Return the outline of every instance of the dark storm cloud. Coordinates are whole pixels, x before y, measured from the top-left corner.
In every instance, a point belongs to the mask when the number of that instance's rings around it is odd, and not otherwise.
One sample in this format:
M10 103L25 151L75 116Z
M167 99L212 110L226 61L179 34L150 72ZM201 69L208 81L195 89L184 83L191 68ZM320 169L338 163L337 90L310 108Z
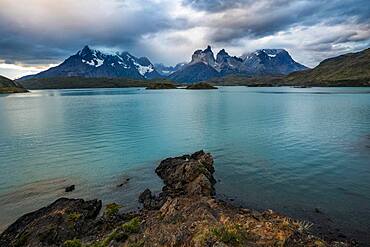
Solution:
M313 65L325 57L363 48L369 45L370 35L370 7L369 0L169 0L107 0L103 1L91 0L62 0L58 1L42 0L29 0L23 4L13 0L0 0L0 63L28 65L43 65L58 63L87 44L95 47L114 51L127 50L137 55L149 55L153 61L176 63L187 59L192 51L209 44L222 48L232 48L236 51L242 53L249 49L274 47L279 48L286 48L302 57L301 62ZM301 50L310 55L301 54Z
M280 31L284 31L291 27L298 26L311 26L320 23L325 23L329 25L333 25L346 22L357 23L369 23L370 19L370 5L368 0L345 0L341 1L331 0L299 0L293 1L289 0L262 0L258 1L244 0L230 1L232 0L220 0L216 1L210 0L184 0L183 4L199 10L205 11L217 16L208 23L212 29L209 35L209 39L214 42L225 43L237 39L245 37L262 37L268 35L272 35Z
M30 64L45 64L59 62L63 58L74 53L86 44L99 47L112 47L118 50L130 50L135 48L136 43L140 40L142 36L150 33L154 33L171 27L177 24L176 20L171 20L165 15L158 11L160 7L156 4L148 1L144 8L135 7L131 8L125 1L114 0L109 6L102 6L107 8L116 7L113 9L106 9L107 14L101 14L105 9L92 9L75 10L77 9L70 10L68 6L46 3L48 1L34 0L35 4L50 4L46 7L36 6L34 12L29 12L30 18L21 16L26 12L15 8L2 8L0 0L0 33L5 34L0 36L0 61L4 61L7 63ZM74 5L71 0L66 2L72 3L71 8L82 7L89 7L89 5ZM79 11L89 11L91 15L85 14L80 16ZM52 12L45 14L45 10ZM184 20L179 20L180 24ZM38 21L37 18L43 18ZM62 13L65 9L66 13Z

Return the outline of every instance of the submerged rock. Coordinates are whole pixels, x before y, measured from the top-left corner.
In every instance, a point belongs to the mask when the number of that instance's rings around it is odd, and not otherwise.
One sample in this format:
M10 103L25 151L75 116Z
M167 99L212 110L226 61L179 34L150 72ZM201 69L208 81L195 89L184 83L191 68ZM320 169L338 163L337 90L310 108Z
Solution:
M295 246L355 246L354 243L342 241L326 241L314 235L309 231L312 224L294 220L269 210L262 212L236 207L215 198L213 157L203 151L199 151L193 154L164 159L155 170L164 183L164 187L157 196L147 189L139 195L139 200L143 205L143 209L136 213L119 213L117 205L110 207L110 215L105 214L101 217L96 218L101 208L101 201L88 201L62 198L47 207L23 216L10 226L0 237L0 246L59 246L66 242L72 246L127 246Z
M116 186L119 187L124 187L122 186L127 185L130 180L130 178L126 178L123 182Z
M65 188L65 192L70 192L74 190L75 190L75 185L71 185L69 186L68 186Z

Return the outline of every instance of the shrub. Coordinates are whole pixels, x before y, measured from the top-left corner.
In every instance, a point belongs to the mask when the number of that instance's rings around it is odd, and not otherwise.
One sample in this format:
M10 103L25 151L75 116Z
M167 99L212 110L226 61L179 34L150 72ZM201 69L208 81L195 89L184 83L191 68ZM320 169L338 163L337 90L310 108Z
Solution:
M220 241L227 244L237 245L238 244L241 242L241 236L237 229L233 229L228 227L222 226L224 227L216 228L212 229L212 234Z
M68 221L72 222L76 222L77 221L81 218L81 214L77 212L73 212L69 214L68 215Z
M107 203L105 210L105 214L109 217L116 216L119 211L119 210L122 206L116 203L109 203L108 205Z
M123 230L128 233L138 233L140 230L140 219L137 217L134 218L130 220L130 221L123 224L122 227Z

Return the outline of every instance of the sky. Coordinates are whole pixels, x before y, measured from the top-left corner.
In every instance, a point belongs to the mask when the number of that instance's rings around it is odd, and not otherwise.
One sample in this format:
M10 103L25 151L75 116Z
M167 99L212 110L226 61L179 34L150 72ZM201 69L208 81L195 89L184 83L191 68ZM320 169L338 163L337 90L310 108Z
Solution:
M346 53L359 51L370 46L370 0L218 0L40 0L0 0L0 74L13 79L38 72L60 63L86 45L108 52L127 51L136 56L146 56L154 63L163 63L167 65L174 65L180 62L189 61L193 52L211 45L214 52L224 48L232 55L239 56L245 53L264 48L282 48L287 50L296 61L310 67L316 66L324 59Z

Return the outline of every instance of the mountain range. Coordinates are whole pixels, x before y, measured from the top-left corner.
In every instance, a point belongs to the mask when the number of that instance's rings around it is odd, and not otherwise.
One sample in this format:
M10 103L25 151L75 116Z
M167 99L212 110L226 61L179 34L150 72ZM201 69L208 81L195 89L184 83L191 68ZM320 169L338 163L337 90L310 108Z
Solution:
M123 77L133 79L152 79L161 77L154 67L154 65L145 57L138 58L127 52L112 54L106 54L98 50L92 49L88 46L86 46L75 54L71 56L59 65L37 74L23 77L21 80L40 78L67 77L75 77L98 78L104 77L107 78L119 78Z
M189 83L205 80L217 77L221 77L234 74L249 76L274 75L285 75L297 71L308 69L307 67L294 61L287 51L282 49L262 49L251 53L245 54L241 57L231 56L223 49L219 51L215 57L210 45L204 50L199 50L195 51L190 62L180 68L180 69L169 75L170 79L178 82Z
M61 64L35 75L27 76L17 80L18 84L30 89L55 88L104 87L122 87L136 85L140 86L159 81L168 80L180 83L192 83L200 81L206 81L212 84L221 85L301 85L308 86L318 85L327 86L370 86L370 48L356 53L351 53L327 59L321 62L317 67L310 69L294 61L287 51L282 49L263 49L237 57L231 56L222 48L215 57L210 46L203 50L196 50L193 54L190 62L177 64L176 66L166 66L162 64L154 64L146 57L138 58L127 52L112 54L106 54L100 51L85 46L84 48L68 58Z
M343 86L370 86L370 48L369 48L362 51L354 53L350 53L327 59L323 61L317 66L315 68L291 73L285 76L265 76L249 77L238 75L230 75L219 78L214 78L207 80L207 83L215 85L234 85L257 86L291 86L308 87L319 86L324 87Z
M19 80L62 77L111 78L152 79L167 77L174 81L184 83L191 83L232 74L240 74L252 76L261 75L287 74L291 72L307 69L306 67L294 61L286 50L278 49L268 49L258 50L252 53L244 55L240 57L231 56L223 49L219 51L215 58L210 45L204 50L199 50L195 51L190 62L177 64L176 66L166 66L162 64L153 65L147 57L136 57L127 52L111 54L106 54L98 50L92 49L88 46L86 46L75 54L71 56L59 65L37 74L23 77Z

